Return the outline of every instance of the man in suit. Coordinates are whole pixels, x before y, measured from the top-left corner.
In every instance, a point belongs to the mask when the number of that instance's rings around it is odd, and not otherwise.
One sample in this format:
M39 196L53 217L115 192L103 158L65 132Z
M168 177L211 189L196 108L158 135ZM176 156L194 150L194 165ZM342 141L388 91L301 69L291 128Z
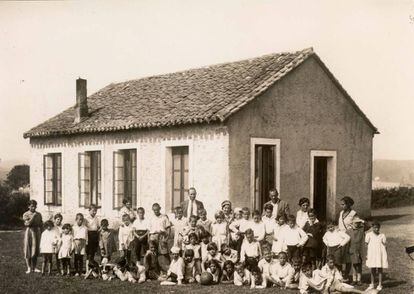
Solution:
M204 206L202 202L195 199L197 194L196 189L192 187L189 190L189 195L188 199L182 202L181 205L183 212L184 217L189 217L192 215L198 216L198 212L199 210L204 208Z
M273 206L273 211L272 216L277 219L279 216L284 215L286 216L290 215L290 211L288 203L283 200L280 199L279 196L277 189L272 189L270 190L269 191L269 197L271 200L265 203L263 207L263 213L264 215L265 211L264 207L269 204Z

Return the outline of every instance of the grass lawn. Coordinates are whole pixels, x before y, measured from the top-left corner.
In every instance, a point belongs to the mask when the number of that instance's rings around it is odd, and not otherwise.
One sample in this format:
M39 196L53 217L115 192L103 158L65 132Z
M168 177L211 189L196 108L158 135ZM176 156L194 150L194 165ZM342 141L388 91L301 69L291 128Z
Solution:
M23 231L13 232L0 232L0 293L118 293L130 293L134 291L140 291L152 293L189 293L232 293L236 292L241 293L295 293L299 291L285 291L272 289L258 290L251 290L247 288L241 288L230 285L204 286L197 285L176 287L159 286L157 282L153 281L138 285L116 280L108 282L100 280L84 280L78 277L63 277L57 276L43 277L39 274L25 275L26 269L22 251ZM404 246L414 245L414 207L380 210L373 212L375 218L382 223L382 231L387 236L388 244L388 254L390 267L386 272L384 284L384 290L380 293L388 293L403 294L414 293L414 262L408 258L404 251ZM364 267L364 289L369 285L369 271ZM38 267L40 268L41 258Z

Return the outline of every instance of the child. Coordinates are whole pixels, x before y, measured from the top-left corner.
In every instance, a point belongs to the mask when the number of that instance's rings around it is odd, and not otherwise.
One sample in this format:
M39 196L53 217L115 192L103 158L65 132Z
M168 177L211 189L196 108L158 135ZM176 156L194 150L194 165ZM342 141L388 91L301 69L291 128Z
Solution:
M174 208L175 216L171 223L172 223L172 228L174 233L173 246L175 246L179 248L182 248L183 242L183 232L184 228L188 226L188 219L183 217L183 212L182 207L178 206Z
M161 267L163 271L168 271L168 264L170 260L168 249L168 239L170 235L171 224L167 216L161 213L161 206L157 203L152 204L153 215L150 219L149 239L157 242L158 246L158 259Z
M257 267L258 262L261 256L261 248L259 242L257 242L254 238L254 234L252 229L247 229L245 235L246 239L243 243L241 248L240 257L240 262L245 262L247 269L251 270L252 268Z
M292 259L292 266L294 270L294 272L291 278L291 280L286 287L289 289L298 289L299 285L299 281L300 277L301 269L302 262L300 257L296 257Z
M62 227L62 235L59 241L59 246L58 257L62 264L61 271L62 272L60 272L62 276L66 274L68 277L70 274L70 261L72 252L74 248L73 243L74 242L73 237L71 233L72 228L71 228L70 224L64 224Z
M309 219L304 226L303 230L308 235L308 240L305 244L303 250L303 262L306 263L310 262L312 266L312 269L316 269L319 265L321 259L322 237L322 232L323 228L321 223L316 219L316 213L314 209L308 209L308 217Z
M255 240L260 243L264 240L265 234L265 225L262 221L260 212L258 210L254 210L252 214L253 221L251 222L250 223L250 227L253 231Z
M274 228L276 225L276 221L274 217L272 216L273 210L273 205L269 204L266 204L264 208L265 210L265 212L262 218L262 220L265 226L265 239L268 243L272 244L273 242L273 232Z
M167 280L165 281L170 282L177 283L177 285L182 285L182 284L184 277L184 267L185 269L184 260L179 256L180 250L181 249L175 246L171 248L171 261L168 272L167 273ZM171 283L163 283L162 281L161 285L171 285Z
M235 264L234 279L234 285L239 286L246 286L251 284L251 275L250 271L246 268L242 262L239 262Z
M132 206L131 201L125 198L122 201L123 205L119 211L119 215L121 218L122 221L122 216L126 214L129 215L131 222L132 222L135 220L136 216L134 211L132 208Z
M350 236L350 240L352 240L349 249L350 257L354 270L353 277L353 281L352 279L353 284L362 285L361 279L362 273L362 261L364 241L365 237L364 226L364 221L357 216L355 216L352 222L351 229L347 231Z
M236 252L238 248L237 247L239 243L240 235L241 234L238 234L239 223L243 216L242 213L242 209L238 207L237 206L234 210L234 216L233 220L229 223L230 241L230 244L231 248L236 250Z
M221 276L221 267L220 263L216 260L214 259L212 259L208 261L207 264L208 267L206 271L212 275L213 279L212 285L213 284L217 284L220 282Z
M41 272L36 268L37 260L40 251L40 247L41 231L43 223L41 214L36 211L37 203L34 199L29 201L28 210L23 215L24 226L26 227L24 239L24 254L27 267L26 275L32 272Z
M282 237L285 244L286 244L288 256L289 260L291 261L293 257L301 257L301 250L307 241L309 236L305 233L302 229L296 225L296 218L292 215L288 215L288 227L285 228L284 233Z
M270 268L270 278L271 280L275 285L285 289L289 287L291 281L294 274L294 270L292 266L287 262L287 257L288 259L287 253L283 252L280 252L278 256L279 262L273 264Z
M272 247L273 257L276 258L280 252L284 252L288 250L287 249L285 243L283 242L283 238L284 232L288 226L286 223L286 218L284 215L280 215L278 219L276 224L274 225L273 234L273 240Z
M251 274L251 289L262 289L266 288L266 280L263 279L263 276L259 268L257 267L256 267L252 269Z
M48 275L52 274L51 273L52 263L52 256L56 253L56 249L58 241L59 240L54 230L53 229L54 225L52 221L49 220L44 223L45 231L43 232L41 236L40 247L40 252L43 256L42 270L41 271L43 276L45 274L46 266L48 267Z
M241 248L243 243L244 237L246 230L250 228L251 223L250 216L250 212L249 208L245 207L243 208L242 209L242 218L238 220L233 222L230 226L230 230L235 233L237 237L237 241L235 245L235 248L238 252L240 256Z
M309 219L308 214L308 210L310 206L310 202L308 198L301 198L299 201L300 210L298 212L297 210L296 222L299 228L303 229L306 223Z
M339 230L335 227L335 222L331 221L327 223L327 230L323 237L323 241L327 248L327 255L333 255L335 260L335 265L337 268L341 268L342 260L342 247L346 245L350 241L350 236L344 232Z
M207 248L210 243L210 240L211 236L207 231L203 231L200 236L201 241L200 246L201 256L201 260L206 260L207 258L208 250Z
M212 260L216 260L220 265L221 267L221 255L218 250L216 243L212 242L207 245L207 253L202 261L202 265L201 265L203 273L208 267L208 262Z
M130 264L131 260L131 252L132 242L134 238L134 230L132 225L130 221L130 218L128 214L124 214L122 217L122 223L119 229L118 240L119 238L119 250L121 254L122 257L123 255L126 259L127 264Z
M102 219L101 222L100 226L101 228L99 234L99 246L102 258L106 258L107 260L111 260L111 256L116 250L116 249L113 232L107 227L109 227L109 223L107 219Z
M267 286L267 285L271 283L270 274L270 269L271 267L274 263L272 256L272 252L269 250L263 250L263 258L259 261L258 266L259 269L262 275L262 279L263 285Z
M144 257L144 265L147 279L156 280L160 278L161 271L160 270L160 266L158 262L157 245L158 244L154 241L150 241L149 244L149 249L146 253Z
M372 225L372 231L367 233L365 239L367 246L367 259L366 264L371 270L371 283L367 289L374 289L375 277L376 273L378 273L378 284L377 289L378 291L382 290L382 276L383 268L388 268L388 261L386 247L386 238L384 234L380 232L380 222L374 221Z
M318 280L312 276L312 266L309 262L303 265L300 275L298 288L300 294L319 293L323 290L324 285L324 281ZM315 274L320 271L319 270L315 270Z
M233 284L234 282L234 271L235 271L233 262L229 260L226 260L223 265L223 269L221 279L221 283L226 284Z
M88 241L86 247L86 252L87 256L86 263L86 270L87 272L89 268L88 265L90 261L94 260L96 254L99 248L99 234L98 232L100 227L98 226L100 225L98 217L96 216L97 212L97 208L96 206L92 204L89 208L89 215L85 217L85 226L87 227L88 231Z
M138 279L137 283L138 282L140 284L145 282L146 280L146 271L145 266L143 266L139 260L137 261L136 262L136 267L137 269L136 276Z
M83 266L83 257L86 253L85 248L88 241L88 231L84 223L84 218L82 213L77 213L75 219L76 223L73 226L74 251L75 254L74 259L75 276L79 276L82 274Z
M135 238L135 244L134 248L137 261L141 260L142 256L146 253L148 246L148 237L150 225L148 221L145 217L145 210L142 206L137 209L137 217L133 223L134 234Z
M184 252L184 262L185 266L184 271L184 282L189 284L193 283L201 281L200 280L200 274L196 269L194 258L194 251L191 249L186 249Z
M56 213L54 217L54 228L53 228L58 239L58 240L61 238L62 234L62 223L63 217L60 213ZM59 251L58 249L55 254L56 263L57 269L58 274L61 273L61 263L58 255ZM59 241L58 242L59 244Z
M191 217L190 215L188 222L188 226L184 227L183 230L182 234L183 236L183 243L185 244L189 244L189 236L191 233L195 233L197 235L198 239L201 239L201 235L204 231L208 233L211 233L208 231L206 231L202 228L204 227L199 227L197 224L197 216L193 215Z
M222 262L224 262L228 260L233 261L231 262L236 263L238 260L238 255L236 250L229 248L231 247L227 244L225 243L221 245L221 258Z
M224 219L224 214L221 210L215 213L215 222L211 224L212 240L212 242L216 243L217 247L221 248L222 244L228 244L228 225L226 221Z
M196 233L192 233L188 236L189 240L189 244L185 244L183 245L183 249L184 253L187 250L192 250L193 252L193 260L196 273L196 275L200 275L202 271L201 266L201 246L198 241L198 237Z
M205 228L203 229L211 234L212 234L212 221L207 219L207 213L205 209L203 208L199 210L198 214L199 218L197 222L197 226ZM224 214L223 217L224 219Z

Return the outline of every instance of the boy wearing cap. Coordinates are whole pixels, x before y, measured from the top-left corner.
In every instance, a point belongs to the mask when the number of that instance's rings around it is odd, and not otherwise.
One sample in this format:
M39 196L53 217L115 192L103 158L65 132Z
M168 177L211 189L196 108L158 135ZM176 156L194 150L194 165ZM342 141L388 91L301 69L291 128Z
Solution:
M180 248L173 246L171 249L171 261L168 272L167 273L167 281L170 282L175 282L178 284L176 285L181 285L184 278L185 264L183 258L179 256L180 250Z

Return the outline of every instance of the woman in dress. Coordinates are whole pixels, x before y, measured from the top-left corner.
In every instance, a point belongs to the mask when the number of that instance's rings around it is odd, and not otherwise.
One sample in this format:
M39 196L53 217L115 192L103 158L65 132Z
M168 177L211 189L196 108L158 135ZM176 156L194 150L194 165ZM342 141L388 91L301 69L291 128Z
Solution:
M232 203L228 200L226 200L221 203L222 212L223 211L226 222L229 224L233 221L234 217L234 215L232 209Z
M23 214L23 218L24 224L26 228L24 239L24 254L26 262L27 268L26 273L35 272L41 272L36 267L37 262L37 258L40 252L40 246L41 232L43 223L41 214L36 211L37 206L37 202L34 200L30 200L28 207L29 210Z
M342 209L339 216L338 222L338 226L339 230L346 233L351 237L352 233L351 232L353 228L353 222L355 217L357 217L357 213L352 208L354 202L351 197L346 196L341 199L341 207ZM353 241L352 239L342 248L342 264L345 264L345 270L343 271L343 275L345 280L349 280L349 276L351 268L351 260L350 247Z

